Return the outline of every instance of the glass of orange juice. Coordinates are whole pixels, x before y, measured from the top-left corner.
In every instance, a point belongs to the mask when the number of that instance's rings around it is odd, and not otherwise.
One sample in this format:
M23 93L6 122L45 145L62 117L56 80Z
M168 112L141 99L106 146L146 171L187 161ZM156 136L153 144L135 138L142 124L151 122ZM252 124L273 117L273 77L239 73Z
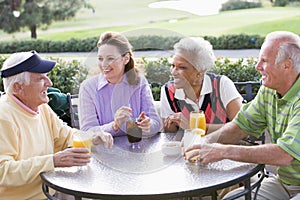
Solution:
M193 129L198 128L203 130L206 131L206 120L205 116L204 111L200 110L198 111L191 111L190 114L190 129Z
M85 131L77 130L73 135L73 140L72 144L73 148L86 148L90 151L88 152L91 153L92 141L92 133L89 131Z

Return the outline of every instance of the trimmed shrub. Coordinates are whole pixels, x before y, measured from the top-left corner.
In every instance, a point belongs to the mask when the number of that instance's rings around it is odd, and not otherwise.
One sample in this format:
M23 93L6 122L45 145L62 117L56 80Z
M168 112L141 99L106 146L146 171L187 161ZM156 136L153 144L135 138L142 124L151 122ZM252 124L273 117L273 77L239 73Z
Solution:
M223 4L222 5L221 11L236 10L242 9L257 8L262 7L262 3L259 1L255 2L251 2L246 0L230 0L225 3Z
M46 53L49 52L90 52L96 48L98 39L99 38L93 37L92 38L80 39L75 39L73 38L69 40L63 41L39 40L35 40L7 41L0 42L0 53L10 53L33 50ZM214 47L214 49L259 49L261 46L264 38L258 35L249 35L241 34L239 35L225 35L218 37L204 36ZM182 39L179 37L170 37L147 35L136 37L127 37L134 48L135 51L144 50L172 50L175 43Z
M259 72L255 68L257 61L253 58L245 58L247 59L242 58L237 60L231 60L227 58L218 58L215 63L215 66L209 71L218 74L225 75L231 79L234 82L255 81L259 81L261 76ZM152 93L155 100L160 100L160 89L163 84L170 80L171 75L169 70L171 65L166 57L162 57L157 60L148 61L144 58L145 70L145 75L152 87ZM255 86L257 87L253 90L257 93L259 86ZM243 89L239 92L244 92Z

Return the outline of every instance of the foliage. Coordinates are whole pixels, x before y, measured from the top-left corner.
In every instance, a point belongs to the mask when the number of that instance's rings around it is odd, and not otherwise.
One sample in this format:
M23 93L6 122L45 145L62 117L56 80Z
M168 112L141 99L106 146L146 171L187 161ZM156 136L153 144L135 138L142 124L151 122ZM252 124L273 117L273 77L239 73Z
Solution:
M236 10L242 9L257 8L262 7L262 5L260 1L255 2L251 2L246 0L230 0L228 1L223 4L222 5L221 11Z
M167 37L155 35L140 35L142 36L128 37L128 39L133 47L134 47L134 50L168 50L173 48L174 44L178 42L181 38L182 37Z
M1 68L0 66L1 69L4 62L6 59L6 57L2 55L0 55L0 64ZM0 92L3 91L4 91L3 82L1 76L0 78Z
M60 89L61 93L66 93L77 94L79 91L80 83L87 78L88 71L86 67L87 66L82 65L78 60L66 61L65 61L61 59L51 59L57 61L57 63L53 70L48 73L48 77L50 78L53 83L53 87Z
M46 0L5 0L0 2L0 29L6 32L11 33L19 31L24 27L28 27L31 32L31 38L37 38L36 31L37 27L41 27L43 25L50 25L53 21L62 20L66 20L72 17L74 17L78 10L83 7L92 7L84 0L66 0L62 1L58 0L54 0L50 1Z
M219 37L205 36L204 39L208 40L213 45L214 49L259 49L261 46L263 42L264 39L265 38L258 35L245 35L247 34L232 35L228 34L230 35L223 35Z
M53 83L53 87L55 87L59 89L62 93L66 93L77 94L79 91L80 83L84 80L86 79L88 72L87 67L83 65L77 60L68 61L56 58L51 58L51 60L55 60L57 62L55 68L54 66L53 70L48 73L48 77L50 78ZM0 65L2 66L3 62L5 61L6 57L2 56L0 56ZM4 91L3 84L1 77L0 78L0 91Z
M170 69L171 64L169 62L167 57L161 57L157 59L153 60L148 60L144 57L142 58L145 65L145 75L149 83L151 83L152 87L160 86L169 81L171 76Z
M231 60L227 58L218 58L215 63L215 66L209 71L218 74L225 75L230 78L234 82L238 82L251 81L258 82L260 78L260 74L255 68L257 61L253 58L249 58L243 59L243 58L236 60ZM168 62L168 58L162 56L160 59L154 60L149 61L144 58L145 68L145 75L149 82L152 86L152 93L155 100L160 100L160 89L163 84L170 80L170 73L169 69L171 64ZM240 92L244 93L245 88L241 88ZM258 87L254 87L254 91L258 91Z
M252 58L246 58L248 59L241 58L235 61L233 61L228 58L221 58L217 59L215 63L215 67L213 67L211 71L214 73L228 76L231 80L235 82L254 81L259 81L260 77L260 72L255 69L256 63L257 65L257 60L251 57Z
M90 37L92 38L76 39L72 38L72 39L64 41L40 40L28 40L0 42L0 53L11 53L31 50L33 49L39 52L90 52L96 48L96 44L99 39L95 37ZM213 45L214 49L259 49L264 39L265 38L258 35L249 35L242 34L238 35L223 35L219 37L208 36L204 36L205 39L209 41ZM147 35L143 35L138 37L128 37L130 42L136 51L141 50L172 50L175 43L179 41L180 37L168 37Z

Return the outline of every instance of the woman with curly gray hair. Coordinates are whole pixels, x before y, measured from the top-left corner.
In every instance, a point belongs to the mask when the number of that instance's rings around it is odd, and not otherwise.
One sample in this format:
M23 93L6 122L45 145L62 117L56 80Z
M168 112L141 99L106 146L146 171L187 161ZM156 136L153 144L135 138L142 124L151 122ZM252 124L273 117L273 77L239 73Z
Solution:
M189 128L189 112L194 111L203 110L206 116L207 128L206 130L210 132L220 127L228 121L232 120L241 107L243 99L235 87L233 82L227 77L206 72L211 69L214 65L215 58L212 46L209 42L200 37L187 37L189 38L184 38L174 45L174 53L173 62L170 70L174 80L167 83L161 88L161 116L164 123L163 125L164 131L171 132L176 132L180 128L185 129Z

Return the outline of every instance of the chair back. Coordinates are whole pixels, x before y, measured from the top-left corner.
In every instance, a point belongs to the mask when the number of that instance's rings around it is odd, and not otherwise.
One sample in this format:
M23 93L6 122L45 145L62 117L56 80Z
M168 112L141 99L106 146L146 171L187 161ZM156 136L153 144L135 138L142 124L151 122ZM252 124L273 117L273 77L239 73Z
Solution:
M79 124L78 111L78 94L73 94L67 93L67 100L69 104L69 108L71 121L71 127L79 129L80 128Z
M247 81L245 82L234 82L235 85L237 89L242 96L246 102L250 102L253 98L254 99L261 84L260 82Z
M249 102L254 99L261 84L260 82L247 81L245 82L234 82L235 85L237 89L240 93L244 99L244 101ZM250 136L245 140L248 142L252 144L264 144L265 142L265 133L264 133L258 138L253 137L255 136Z

